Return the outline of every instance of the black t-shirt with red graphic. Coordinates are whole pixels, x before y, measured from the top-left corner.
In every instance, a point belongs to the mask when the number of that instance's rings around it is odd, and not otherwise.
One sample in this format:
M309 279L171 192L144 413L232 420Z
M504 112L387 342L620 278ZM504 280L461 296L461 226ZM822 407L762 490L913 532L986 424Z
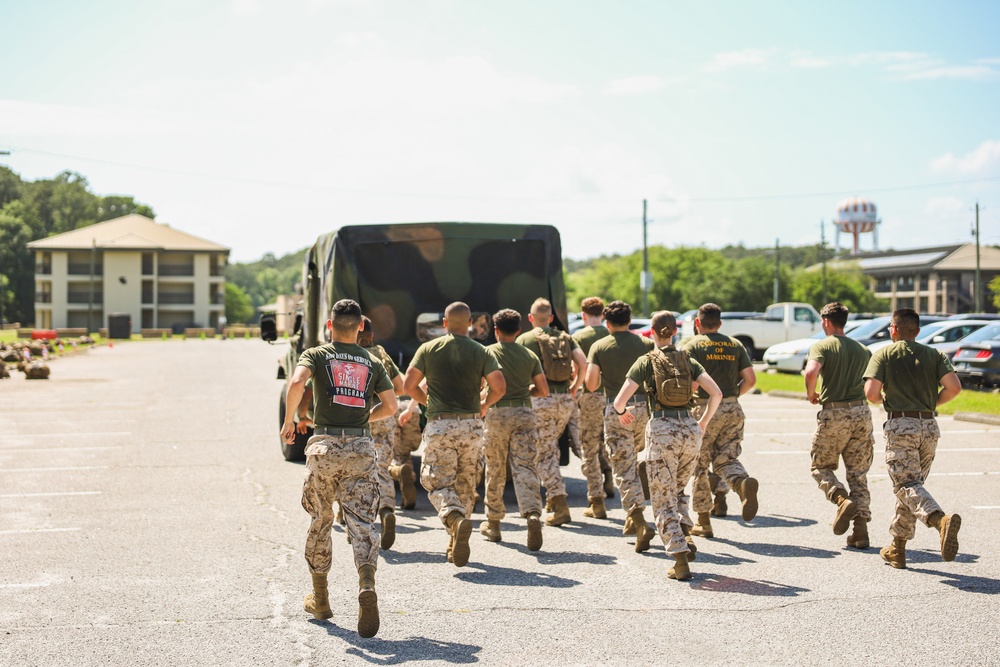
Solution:
M394 388L381 361L375 358L359 345L334 342L308 349L299 357L298 364L311 370L314 399L314 423L321 426L352 428L367 426L370 409L376 401L376 394Z

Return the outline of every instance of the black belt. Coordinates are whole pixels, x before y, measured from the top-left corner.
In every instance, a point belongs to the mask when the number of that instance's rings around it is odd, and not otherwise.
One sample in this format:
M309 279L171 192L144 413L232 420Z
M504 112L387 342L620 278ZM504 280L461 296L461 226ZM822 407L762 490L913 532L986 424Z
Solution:
M855 400L853 401L841 401L837 402L833 401L829 402L823 404L822 409L827 410L827 409L848 408L859 407L867 405L866 400Z
M929 419L934 419L936 413L932 411L891 411L887 413L888 415L888 419L906 418Z
M678 419L690 416L690 410L686 409L671 409L653 410L651 414L652 418L674 418Z
M565 394L569 393L569 387L555 386L549 385L549 390L550 394Z
M426 418L430 421L445 419L459 420L470 419L476 419L480 418L480 413L445 413Z
M370 429L366 427L361 428L355 427L314 426L314 434L334 436L370 436Z
M495 403L492 407L531 407L532 403L530 399L501 399Z

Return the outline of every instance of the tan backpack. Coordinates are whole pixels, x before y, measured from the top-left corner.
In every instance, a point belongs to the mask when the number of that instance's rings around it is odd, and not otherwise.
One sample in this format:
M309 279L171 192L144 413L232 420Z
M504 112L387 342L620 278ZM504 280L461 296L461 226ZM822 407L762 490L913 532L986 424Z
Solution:
M647 353L652 365L654 374L654 389L658 403L665 408L675 409L684 408L690 403L692 396L692 369L689 358L686 352L672 348L667 350L655 349Z
M572 348L572 339L569 334L560 331L553 335L540 331L535 335L540 348L542 365L546 379L553 382L565 382L571 380L573 373Z

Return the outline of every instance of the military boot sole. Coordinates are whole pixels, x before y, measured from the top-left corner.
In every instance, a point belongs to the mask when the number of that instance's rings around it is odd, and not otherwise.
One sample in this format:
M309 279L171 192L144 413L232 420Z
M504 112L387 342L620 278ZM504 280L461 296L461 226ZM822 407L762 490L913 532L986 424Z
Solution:
M389 511L384 514L381 519L381 534L380 545L381 549L386 550L390 549L394 543L396 535L395 534L396 518L393 512Z
M541 549L543 541L541 519L537 516L530 516L527 520L527 547L529 551L537 551Z
M948 562L952 561L956 558L959 548L958 535L961 524L961 517L956 514L945 516L941 521L941 551L942 559Z
M359 605L358 626L357 628L359 636L363 638L370 638L376 635L380 626L380 621L377 603L377 595L374 589L365 589L360 592L358 597Z
M320 620L325 620L333 617L333 613L328 603L322 606L318 604L314 593L310 593L305 597L304 608L305 611L313 615L314 618Z
M469 542L473 528L472 522L468 518L463 518L456 523L454 530L455 534L454 544L452 552L453 563L458 567L462 567L467 565L471 554Z
M833 532L836 536L845 534L851 522L856 515L858 510L857 505L849 499L845 499L839 506L833 525Z
M905 569L906 567L905 556L902 560L897 558L894 552L892 552L890 547L883 547L880 551L880 555L887 564L897 569Z
M758 481L752 477L748 477L742 483L742 520L749 521L756 517L758 510L758 499L757 497L759 485Z
M401 507L404 509L414 509L416 502L416 498L415 475L413 469L408 466L403 466L399 472L401 495Z

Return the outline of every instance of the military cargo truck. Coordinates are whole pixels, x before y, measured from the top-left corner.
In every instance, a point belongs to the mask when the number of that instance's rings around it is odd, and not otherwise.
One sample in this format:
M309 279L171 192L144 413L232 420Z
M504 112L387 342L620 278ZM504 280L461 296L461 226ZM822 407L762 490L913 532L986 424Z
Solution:
M320 237L307 252L303 263L301 308L286 358L279 367L278 378L290 377L301 351L328 341L325 326L333 303L342 298L355 299L372 322L376 341L384 347L404 372L418 345L443 333L441 322L446 305L456 301L467 302L474 314L470 335L484 344L495 342L489 315L502 308L512 308L523 314L522 329L531 328L526 316L534 299L544 297L553 303L556 327L567 328L566 292L563 279L560 237L555 227L544 225L438 222L346 226ZM301 460L310 433L305 433L291 446L281 443L285 460ZM261 321L262 338L276 339L273 319ZM282 387L279 403L279 422L284 420L286 386Z

